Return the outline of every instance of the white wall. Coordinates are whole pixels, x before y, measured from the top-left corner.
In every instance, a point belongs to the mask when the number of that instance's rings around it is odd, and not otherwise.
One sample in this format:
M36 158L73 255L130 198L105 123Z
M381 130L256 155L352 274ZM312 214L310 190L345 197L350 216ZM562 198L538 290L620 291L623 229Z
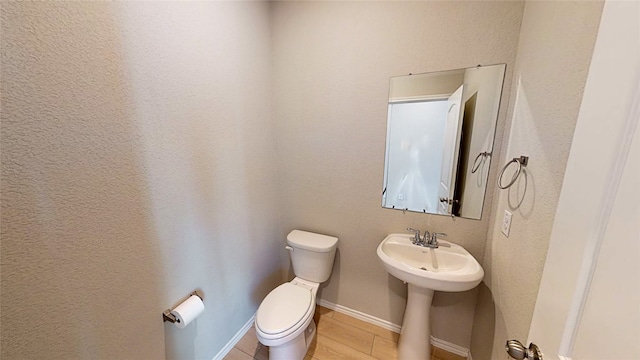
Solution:
M640 262L640 125L640 82L640 2L605 1L596 42L566 169L530 330L528 339L537 343L547 356L561 355L576 359L632 359L640 350Z
M598 125L589 132L582 146L588 146L586 142L602 139L600 129L607 128L611 135L619 135L611 147L619 151L618 157L609 164L611 170L605 172L603 178L608 179L620 174L621 180L611 206L611 211L598 256L595 270L576 337L573 358L580 359L629 358L640 352L640 228L640 103L639 96L640 64L640 4L636 2L626 2L608 1L605 5L603 21L596 46L599 57L594 59L600 70L593 78L590 71L589 81L601 91L586 99L580 114L590 123ZM603 115L619 124L623 124L614 133L609 120L604 127L601 120ZM606 187L605 197L613 196L611 187ZM581 167L582 176L588 167ZM622 37L627 37L625 42L618 41ZM624 150L629 150L625 160ZM601 111L589 111L594 107ZM616 67L614 76L611 66ZM575 214L576 204L572 203Z
M508 145L499 157L494 157L500 167L512 158L522 155L529 156L529 164L520 180L509 190L502 191L495 197L483 264L485 272L484 284L480 288L471 346L473 357L483 359L504 358L504 343L509 339L526 339L530 325L572 137L576 121L602 9L602 2L549 2L527 1L524 9L509 111L510 128L509 135L504 141ZM505 208L513 212L510 237L501 234L502 215ZM510 179L510 172L505 177Z
M626 163L607 227L607 232L600 250L597 265L576 338L574 359L601 359L608 358L621 359L628 358L640 352L640 298L640 237L640 126L636 125L636 129Z
M509 70L514 61L522 8L522 2L277 2L272 5L275 113L278 150L279 191L282 209L281 236L296 228L334 235L341 239L332 277L319 291L322 299L400 324L406 299L406 285L386 273L375 253L375 248L387 234L404 231L407 226L449 233L448 239L462 245L478 258L482 259L489 215L489 201L481 221L402 212L380 208L384 160L389 77L404 74L463 68L483 64L508 63L507 83L511 80ZM475 303L475 292L436 294L433 307L433 335L462 346L468 347ZM505 112L499 119L502 130Z
M34 3L2 2L1 7L2 32L1 187L2 224L1 263L1 355L2 359L49 358L160 359L164 358L211 359L254 313L265 294L282 279L278 225L270 92L270 34L268 4L263 2L155 3ZM204 295L206 311L183 331L162 322L161 313L197 288Z
M476 320L473 344L494 342L497 356L506 337L525 338L575 118L601 7L599 3L529 2L519 39L522 2L276 2L136 3L1 3L2 26L1 142L2 172L1 317L2 357L196 358L211 358L254 312L264 295L280 280L283 238L293 227L339 236L340 240L334 273L319 295L324 299L400 324L406 296L406 286L386 273L375 256L375 248L387 233L402 231L408 226L445 232L485 264L490 303L476 313L494 323L486 333ZM515 212L511 238L503 239L497 230L502 212L511 199L503 192L492 207L487 201L481 222L380 209L389 77L398 75L507 62L506 83L510 85L518 40L519 47L511 117L514 125L501 160L526 152L531 158L528 175L533 182L521 207ZM433 306L433 336L469 347L475 304L475 291L457 294L437 293ZM206 313L182 333L162 323L160 313L196 287L205 295ZM497 145L502 137L506 111L499 115ZM519 267L512 266L524 253L532 260ZM48 317L52 310L70 316Z

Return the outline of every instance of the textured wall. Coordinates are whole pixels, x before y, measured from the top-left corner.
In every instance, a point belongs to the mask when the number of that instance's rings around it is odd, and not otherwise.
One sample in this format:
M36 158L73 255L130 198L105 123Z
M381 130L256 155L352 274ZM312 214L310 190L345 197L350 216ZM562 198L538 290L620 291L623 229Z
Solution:
M262 298L281 278L277 215L270 91L269 13L267 3L1 3L2 24L1 143L1 237L1 357L8 359L45 358L163 359L211 359L255 311ZM186 296L194 288L204 293L207 310L192 325L181 331L162 323L161 312Z
M481 261L483 254L491 202L487 201L482 221L459 219L381 209L381 200L389 77L403 74L462 68L482 64L508 63L507 84L515 55L523 3L517 2L278 2L272 5L276 135L279 158L279 192L282 208L282 235L294 227L339 236L339 248L332 276L320 292L320 298L397 323L401 322L406 296L406 286L385 272L375 253L377 245L388 233L403 232L407 226L447 232L451 240L464 246ZM475 300L475 292L457 294L438 293L434 301L434 336L465 346L469 345ZM505 110L499 118L504 122Z
M502 164L515 156L526 155L530 157L524 176L509 190L502 191L495 197L483 264L485 271L485 284L481 287L474 325L471 350L475 359L503 358L505 340L512 339L526 340L532 316L569 151L602 10L602 2L545 2L531 1L526 3L523 16L509 112L510 132L501 159ZM513 212L510 236L506 238L500 230L504 208Z
M487 201L481 222L387 210L380 208L389 76L466 67L479 64L508 63L506 85L511 83L523 5L519 2L281 2L140 3L2 3L1 142L1 356L8 358L211 358L254 312L264 295L281 279L282 238L295 227L339 236L340 244L333 276L321 291L321 298L400 324L406 293L404 284L385 273L374 252L385 234L404 231L407 226L443 231L483 261L489 287L482 287L472 342L480 355L493 332L497 357L505 338L526 338L554 212L601 7L600 3L528 2L511 99L513 128L501 160L525 153L532 157L523 204L515 211L511 237L505 240L497 229L503 212L519 194L504 192L492 203ZM468 347L476 297L474 291L460 294L437 293L434 303L434 336ZM207 310L190 328L180 331L162 323L160 313L197 287L205 295ZM503 100L494 154L499 152L506 112ZM493 164L489 183L493 183L501 161Z

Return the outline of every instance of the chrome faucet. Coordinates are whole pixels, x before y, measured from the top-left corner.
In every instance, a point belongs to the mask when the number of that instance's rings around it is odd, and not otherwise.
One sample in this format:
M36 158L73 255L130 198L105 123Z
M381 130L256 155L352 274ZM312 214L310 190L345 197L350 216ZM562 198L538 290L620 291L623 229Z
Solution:
M413 231L414 233L414 240L411 242L415 245L426 247L430 240L430 235L429 231L425 230L423 237L420 237L420 230L418 230L408 227L407 230L409 231Z
M415 229L408 227L406 230L414 232L414 238L412 242L415 245L431 248L438 248L438 237L445 237L448 236L444 233L431 233L426 229L422 238L420 235L420 230Z
M421 245L423 241L420 236L420 230L414 229L410 227L408 227L407 230L410 231L414 232L414 239L412 242L413 244L422 246L424 245Z
M431 248L438 248L438 237L445 237L448 235L444 233L432 233L430 238L428 242L427 242L425 246Z

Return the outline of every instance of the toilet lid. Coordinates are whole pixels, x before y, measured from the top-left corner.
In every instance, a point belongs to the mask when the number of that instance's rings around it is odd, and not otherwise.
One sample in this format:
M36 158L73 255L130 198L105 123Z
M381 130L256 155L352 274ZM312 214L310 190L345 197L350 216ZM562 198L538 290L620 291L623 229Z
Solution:
M286 332L305 320L308 315L313 309L312 292L305 288L289 283L284 283L273 290L268 294L261 304L257 312L256 319L256 324L263 333L270 335L274 335Z

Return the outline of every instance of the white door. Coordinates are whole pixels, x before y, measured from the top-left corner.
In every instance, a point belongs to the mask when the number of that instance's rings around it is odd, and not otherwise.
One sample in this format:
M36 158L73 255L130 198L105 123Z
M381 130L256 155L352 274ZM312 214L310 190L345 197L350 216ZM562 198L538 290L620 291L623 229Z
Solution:
M461 85L448 99L448 108L444 136L442 166L440 177L440 184L438 194L439 199L438 214L451 214L452 204L449 200L453 198L453 194L456 175L456 168L459 149L459 137L461 126L460 120L462 113L462 97L464 85Z
M544 354L544 359L605 359L627 360L640 358L640 214L638 209L640 201L640 128L638 124L640 116L640 2L609 1L605 5L566 171L550 241L546 262L530 329L528 342L536 343Z

